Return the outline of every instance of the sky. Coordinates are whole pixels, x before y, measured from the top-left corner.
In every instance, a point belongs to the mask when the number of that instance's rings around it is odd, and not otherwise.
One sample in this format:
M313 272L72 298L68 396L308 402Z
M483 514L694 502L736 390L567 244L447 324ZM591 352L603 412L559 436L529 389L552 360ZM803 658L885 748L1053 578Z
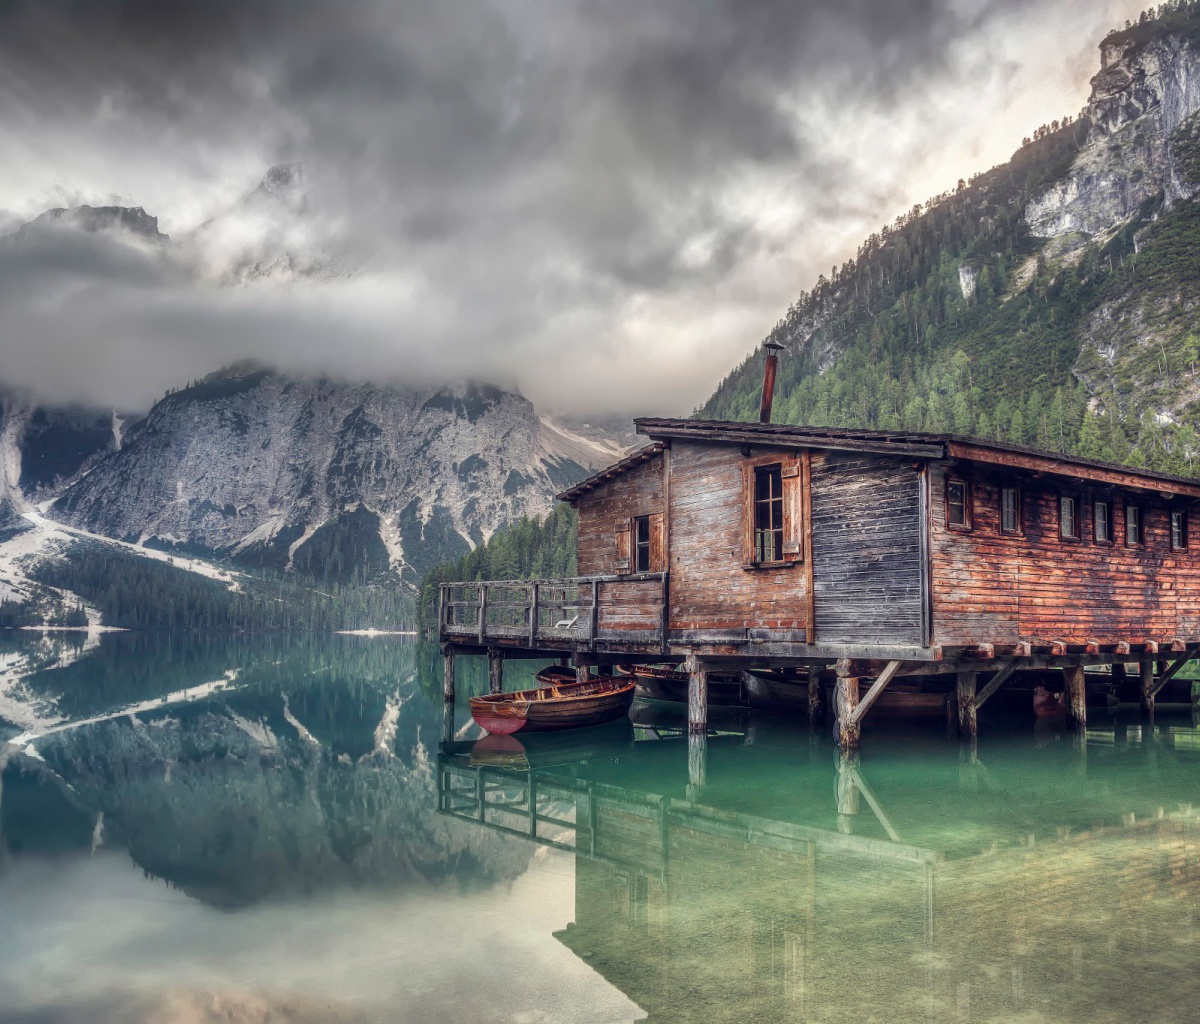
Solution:
M860 241L904 210L1007 158L1038 125L1082 110L1105 31L1137 16L1141 0L468 0L0 0L0 379L52 398L144 409L167 389L244 358L296 372L427 385L471 377L519 389L545 410L583 414L686 414L702 402L820 274L852 257ZM49 209L82 205L143 207L170 240L131 230L89 231L69 219L17 230ZM268 168L295 167L260 190Z

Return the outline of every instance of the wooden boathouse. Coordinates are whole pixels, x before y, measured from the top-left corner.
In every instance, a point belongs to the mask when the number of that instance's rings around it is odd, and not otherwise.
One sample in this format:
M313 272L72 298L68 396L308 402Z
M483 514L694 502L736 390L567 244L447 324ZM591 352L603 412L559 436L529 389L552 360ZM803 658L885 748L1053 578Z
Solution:
M1019 672L1061 670L1069 722L1081 727L1086 720L1085 667L1108 664L1139 693L1144 710L1152 712L1156 695L1200 647L1200 481L1015 446L949 435L646 417L635 422L647 446L558 496L579 510L578 578L443 585L438 633L447 659L447 695L453 696L455 654L488 654L493 690L501 689L504 658L570 657L581 672L621 665L671 665L689 673L690 726L704 730L710 672L766 673L807 690L814 715L824 700L834 709L841 746L856 748L863 717L897 676L944 677L965 735L975 735L977 709ZM762 418L769 420L769 380Z

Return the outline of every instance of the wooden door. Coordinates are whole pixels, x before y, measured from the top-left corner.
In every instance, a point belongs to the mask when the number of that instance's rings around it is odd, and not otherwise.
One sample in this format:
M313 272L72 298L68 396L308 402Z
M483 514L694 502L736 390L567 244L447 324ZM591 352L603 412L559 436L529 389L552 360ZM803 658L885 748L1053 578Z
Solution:
M911 462L886 457L840 453L813 453L811 490L815 641L832 642L920 645L924 643L926 577L922 517L922 478Z

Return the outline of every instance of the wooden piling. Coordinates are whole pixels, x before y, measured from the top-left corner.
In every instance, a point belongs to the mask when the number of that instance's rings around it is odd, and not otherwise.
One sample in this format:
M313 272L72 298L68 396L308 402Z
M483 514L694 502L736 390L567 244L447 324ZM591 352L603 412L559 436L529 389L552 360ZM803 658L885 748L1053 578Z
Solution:
M444 666L443 697L446 702L453 703L456 696L456 657L453 651L443 650Z
M504 654L502 650L492 648L488 650L489 677L489 694L498 694L503 692L503 670Z
M694 656L689 656L685 666L689 676L688 695L688 720L689 734L707 734L708 700L708 672Z
M956 693L958 714L957 719L960 736L969 739L977 738L977 709L976 705L977 689L977 672L971 671L962 671L957 674Z
M707 750L707 735L703 732L689 732L688 741L688 787L687 794L688 798L694 800L698 798L700 788L706 784Z
M1085 671L1082 665L1067 666L1063 670L1066 695L1067 724L1082 730L1086 725L1086 706Z
M808 715L810 726L815 726L820 722L821 712L820 669L814 666L809 669L807 688L808 704Z
M1147 717L1153 717L1155 706L1154 684L1155 676L1153 659L1143 658L1139 660L1140 678L1140 701L1142 714Z
M443 710L442 741L443 745L448 745L454 741L455 719L455 705L453 700L449 699L444 702Z
M839 833L852 834L852 818L859 813L859 792L857 766L858 762L857 755L847 751L841 751L836 756L837 777L836 788L838 823Z
M851 751L858 750L860 746L861 725L853 720L853 715L859 701L859 681L854 663L846 659L840 659L837 664L837 681L835 691L835 700L837 724L837 742L842 751Z

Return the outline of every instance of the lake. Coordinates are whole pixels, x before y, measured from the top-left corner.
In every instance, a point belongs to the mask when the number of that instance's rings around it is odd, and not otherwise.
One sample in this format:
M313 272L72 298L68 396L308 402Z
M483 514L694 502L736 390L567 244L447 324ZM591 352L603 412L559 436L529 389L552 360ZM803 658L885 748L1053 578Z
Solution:
M436 647L394 637L251 639L122 633L93 637L12 633L0 636L0 1020L25 1022L722 1021L1200 1021L1200 732L1189 708L1168 709L1149 724L1130 711L1091 710L1087 736L1072 735L1050 720L982 714L978 747L962 747L937 723L893 727L867 720L860 757L840 758L828 730L734 710L714 712L705 746L689 752L682 707L642 702L617 726L519 741L482 740L465 709L466 696L486 689L486 664L459 659L459 708L448 722L440 697L442 666ZM507 667L514 688L533 672Z

